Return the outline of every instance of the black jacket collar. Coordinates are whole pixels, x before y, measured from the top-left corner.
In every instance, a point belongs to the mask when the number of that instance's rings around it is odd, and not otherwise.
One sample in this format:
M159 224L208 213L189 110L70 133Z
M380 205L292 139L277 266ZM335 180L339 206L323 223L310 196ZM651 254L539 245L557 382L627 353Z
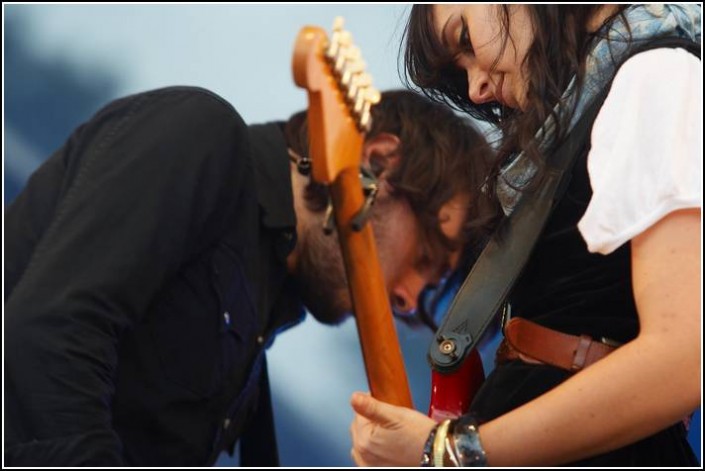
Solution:
M290 168L290 162L284 137L280 123L274 122L249 126L252 159L257 180L257 198L262 212L261 221L264 226L272 229L287 230L295 232L296 224Z

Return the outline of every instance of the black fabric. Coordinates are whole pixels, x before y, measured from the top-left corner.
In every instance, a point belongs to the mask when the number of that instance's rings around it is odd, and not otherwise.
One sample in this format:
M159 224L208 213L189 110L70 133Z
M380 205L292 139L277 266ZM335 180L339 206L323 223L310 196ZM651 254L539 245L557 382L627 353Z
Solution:
M277 331L301 318L302 307L287 281L285 260L296 241L288 157L279 125L273 123L250 130L227 102L206 90L189 87L173 87L127 97L109 104L84 125L32 176L24 191L8 206L5 215L5 412L4 464L12 466L175 466L208 465L237 439L257 406L263 350ZM270 198L260 198L263 184Z
M635 338L638 332L638 316L632 293L630 247L629 242L607 256L589 253L576 225L584 213L592 195L587 168L587 155L590 149L589 136L596 114L588 114L578 124L571 134L584 134L586 138L563 197L550 217L542 235L509 298L513 316L528 318L544 326L575 335L586 334L598 339L604 336L622 343ZM546 365L529 365L516 360L497 367L488 377L473 401L470 409L483 421L491 420L528 402L557 386L570 375L566 372ZM700 466L689 445L683 424L679 423L639 442L623 448L567 465L574 466ZM658 47L682 47L683 43L666 40L639 47L639 52ZM602 103L608 91L608 87L598 102ZM562 153L559 145L555 155ZM575 433L580 433L578 424Z
M271 468L279 466L278 454L274 452L278 449L277 445L271 399L271 393L269 383L266 362L265 358L262 368L263 370L260 376L260 390L258 406L247 432L242 436L241 445L240 464L244 467L258 466Z
M592 194L587 169L590 129L600 108L595 105L570 135L584 135L585 142L570 147L579 151L576 163L564 195L548 220L541 236L534 246L533 252L510 296L513 316L527 318L547 327L575 335L587 334L597 338L604 336L623 342L635 338L638 327L631 286L629 244L624 245L608 256L588 252L587 247L576 226L586 209ZM555 153L563 155L562 145Z

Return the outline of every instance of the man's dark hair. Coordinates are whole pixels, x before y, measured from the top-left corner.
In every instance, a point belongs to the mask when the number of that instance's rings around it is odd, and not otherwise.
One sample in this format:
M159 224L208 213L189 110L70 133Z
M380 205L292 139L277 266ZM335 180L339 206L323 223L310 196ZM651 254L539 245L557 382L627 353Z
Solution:
M487 236L486 229L498 216L498 207L494 198L482 189L493 158L492 150L482 135L469 120L456 114L447 107L433 102L422 95L408 90L396 90L383 93L381 102L372 108L373 125L365 139L371 139L381 133L390 133L400 138L400 145L397 151L400 157L398 165L390 170L385 176L392 189L392 194L406 199L420 222L423 239L431 249L429 256L433 257L437 250L455 248L454 243L467 244L473 249L479 247ZM459 241L451 241L442 233L439 212L442 206L460 192L469 195L470 205L467 210L466 224ZM301 155L308 155L308 140L305 111L292 116L286 124L285 133L289 147ZM327 192L318 185L312 182L307 189L306 196L310 209L323 210L327 203ZM374 161L371 169L375 171Z

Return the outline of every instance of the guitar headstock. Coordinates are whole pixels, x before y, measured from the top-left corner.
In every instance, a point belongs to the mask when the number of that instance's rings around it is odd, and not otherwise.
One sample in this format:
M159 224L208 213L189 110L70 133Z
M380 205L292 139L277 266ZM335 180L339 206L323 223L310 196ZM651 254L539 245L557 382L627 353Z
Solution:
M343 19L339 17L335 20L330 40L322 28L307 26L302 28L296 40L293 61L293 71L295 83L308 91L309 102L308 115L309 136L313 179L320 183L331 184L343 169L360 166L361 153L364 134L371 126L371 107L380 101L381 93L372 86L372 78L365 70L365 65L359 48L352 43L352 35L343 29Z

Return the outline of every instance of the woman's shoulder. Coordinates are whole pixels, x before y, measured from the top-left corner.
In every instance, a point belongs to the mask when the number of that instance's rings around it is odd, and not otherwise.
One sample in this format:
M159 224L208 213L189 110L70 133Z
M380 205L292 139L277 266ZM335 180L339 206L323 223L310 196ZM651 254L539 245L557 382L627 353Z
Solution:
M669 211L685 207L699 207L702 203L702 160L700 156L702 141L702 68L698 57L682 49L660 48L639 53L627 60L617 73L611 88L594 122L587 165L593 195L579 226L590 250L608 253L647 228Z
M622 114L631 110L640 111L639 116L643 117L646 111L658 120L659 110L665 108L685 108L702 105L701 100L693 101L702 88L702 64L698 57L681 48L658 48L642 52L631 57L620 67L615 76L609 92L596 121L596 125L612 114Z
M640 52L627 59L617 72L614 79L615 83L620 82L632 82L651 81L655 78L662 77L669 80L681 74L702 78L702 65L699 57L682 48L663 47Z

